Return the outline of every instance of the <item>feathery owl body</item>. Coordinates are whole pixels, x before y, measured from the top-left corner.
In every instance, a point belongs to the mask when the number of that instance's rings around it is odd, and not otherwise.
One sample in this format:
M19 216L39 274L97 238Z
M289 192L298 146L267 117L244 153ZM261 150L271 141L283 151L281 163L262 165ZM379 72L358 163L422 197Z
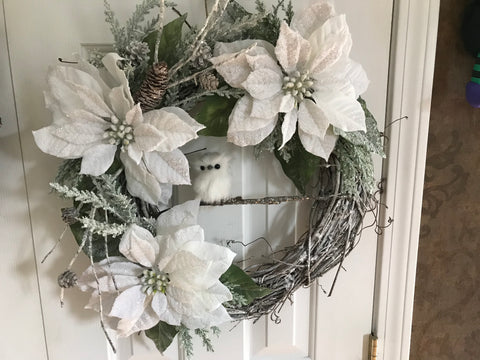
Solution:
M206 203L215 203L230 197L231 181L229 170L229 162L230 158L226 155L215 152L210 152L204 154L193 162L193 172L194 176L192 180L193 188L199 199Z

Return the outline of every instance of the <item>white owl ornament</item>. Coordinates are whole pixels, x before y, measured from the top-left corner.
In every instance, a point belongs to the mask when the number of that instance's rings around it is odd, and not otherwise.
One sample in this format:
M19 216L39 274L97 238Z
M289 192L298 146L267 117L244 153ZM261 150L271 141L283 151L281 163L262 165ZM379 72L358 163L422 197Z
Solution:
M206 203L215 203L230 197L231 179L229 166L230 156L216 152L210 152L204 154L192 162L193 177L192 181L193 189L197 195L197 198Z

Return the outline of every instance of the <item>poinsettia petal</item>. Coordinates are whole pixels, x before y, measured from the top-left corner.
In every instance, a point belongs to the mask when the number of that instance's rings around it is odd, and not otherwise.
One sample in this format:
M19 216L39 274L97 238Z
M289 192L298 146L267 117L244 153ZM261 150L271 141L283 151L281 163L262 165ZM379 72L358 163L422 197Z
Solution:
M213 326L217 326L232 320L230 316L224 306L220 306L212 311L203 313L199 316L195 317L185 318L182 321L183 324L190 329L209 328Z
M125 98L130 105L130 109L134 104L131 94L130 95L129 83L124 71L118 66L118 62L123 59L117 54L115 53L108 53L102 58L102 62L108 72L108 81L105 82L113 87L122 86ZM105 74L103 78L105 79L107 74Z
M323 138L330 124L328 116L326 112L317 104L310 100L304 100L300 105L298 113L298 127L305 133L312 135L316 137Z
M122 292L117 296L112 308L108 315L117 317L121 318L132 319L137 319L143 313L145 306L145 302L148 296L143 292L141 291L141 287L140 283L139 285L129 288Z
M205 128L205 126L204 125L199 123L194 119L184 110L178 107L163 107L162 110L170 113L174 114L185 123L191 127L193 131L197 132Z
M283 84L283 76L280 74L272 70L264 68L265 69L261 69L253 71L242 84L242 87L254 98L262 100L267 99L273 96L279 92L282 88Z
M357 98L367 90L369 84L369 80L367 75L363 67L359 64L350 59L349 58L346 67L347 73L346 77L351 83L354 88L355 92L355 98Z
M168 273L172 272L174 264L170 264L172 258L182 247L186 242L193 241L203 243L204 239L204 233L202 228L198 225L194 225L186 227L180 228L172 234L163 236L161 235L157 237L160 248L159 252L160 256L157 265L159 269ZM173 231L176 228L172 228Z
M116 330L119 337L127 337L133 334L137 333L141 331L150 329L156 325L157 325L159 321L159 317L153 309L149 306L147 306L138 318L128 319L121 319L118 323Z
M107 97L110 106L113 110L116 115L119 119L125 119L126 115L132 109L132 104L127 97L125 93L123 86L117 86L119 87L112 88Z
M272 57L270 53L265 49L261 47L256 47L254 53L252 52L246 54L246 59L252 71L255 71L261 69L268 69L282 76L282 71L278 64L276 59Z
M244 96L237 102L230 115L229 122L229 127L227 136L234 136L235 132L250 131L257 131L264 128L272 123L276 123L277 119L277 115L267 118L253 117L251 116L254 99L249 96Z
M167 306L167 308L164 312L159 315L159 319L164 322L171 325L175 326L179 326L181 324L182 316L182 315L174 310L171 306ZM169 302L170 304L170 300L169 298Z
M281 112L285 113L289 112L294 108L295 104L295 98L289 94L284 94L281 92L275 96L269 99L263 100L253 99L251 111L250 116L254 118L270 118L274 117Z
M162 109L158 110L153 110L148 112L143 115L145 123L149 124L160 130L166 139L157 146L156 150L162 152L169 152L174 150L188 142L198 137L194 128L185 122L178 116L174 113Z
M312 57L308 66L312 75L319 74L326 71L344 56L348 56L352 42L350 33L344 15L339 15L329 19L308 38L313 56Z
M146 123L144 123L134 128L134 136L136 147L140 150L145 152L149 152L153 151L161 145L166 139L164 132L163 132L153 125Z
M58 126L52 125L40 129L33 132L34 139L36 144L40 149L42 151L48 154L61 158L68 159L72 159L81 157L86 150L92 145L90 144L73 144L69 142L54 135L56 130Z
M247 146L259 144L261 142L273 131L276 125L279 116L275 116L265 127L254 130L238 131L239 130L231 131L229 130L227 134L227 141L231 142L239 146Z
M180 150L176 149L170 152L161 152L155 151L144 154L144 158L145 164L149 172L161 183L166 183L178 185L181 184L190 184L190 179L188 161L183 153Z
M91 147L83 153L80 173L94 176L98 176L105 173L109 169L113 162L117 148L117 146L108 144L99 144Z
M273 56L274 52L273 45L261 40L241 40L230 43L216 43L214 51L215 57L211 58L210 60L219 74L222 76L229 85L235 88L242 88L242 84L247 78L251 72L252 68L246 56L264 55L266 51ZM258 44L245 53L239 54L239 52L244 51L255 44Z
M317 28L321 27L326 20L335 15L334 8L330 1L326 0L319 0L312 5L300 12L296 12L292 20L291 24L291 28L299 32L301 36L307 39Z
M132 143L130 143L130 144L127 148L127 153L130 158L137 164L139 164L142 159L143 155L143 151L141 150L136 142Z
M51 69L48 75L47 80L49 87L49 91L51 95L59 105L62 110L65 114L70 114L72 111L81 109L86 110L100 117L110 117L112 112L104 101L103 96L98 93L95 89L90 89L87 85L75 83L69 80L66 76L66 71L64 66L58 66Z
M131 261L142 265L148 268L152 268L156 262L159 250L159 246L156 240L148 230L134 224L131 224L123 236L119 245L119 250L125 257Z
M164 235L173 233L182 228L196 225L197 223L199 208L200 200L191 200L175 206L169 210L161 214L157 219L156 225L157 235Z
M143 123L143 114L142 112L140 103L137 104L131 108L127 108L125 114L125 122L129 125L135 127Z
M283 69L288 73L294 72L296 70L303 72L306 70L306 65L311 52L311 47L308 41L303 38L299 33L293 30L283 21L280 28L280 32L275 49L276 56Z
M330 124L344 131L366 131L365 114L361 105L354 96L348 96L341 92L334 89L327 89L320 91L316 91L313 95L318 108L325 109ZM350 94L354 94L353 86L351 86Z
M213 286L215 282L230 266L236 255L235 253L226 247L206 242L190 241L184 244L180 249L191 253L202 260L210 263L207 273L195 281L196 285L207 287Z
M299 127L298 131L301 142L305 149L309 152L326 160L328 160L331 153L335 147L338 136L334 135L330 127L325 134L323 138L303 131Z
M161 292L158 292L154 294L152 299L151 306L154 312L159 316L166 310L167 306L167 299L165 295Z
M297 124L298 113L296 107L289 112L285 114L282 125L282 144L280 148L278 149L282 149L285 145L293 136L296 130Z
M126 180L127 182L127 189L130 194L147 202L155 205L162 200L162 188L156 177L151 174L147 169L145 165L141 162L138 164L134 161L125 153L121 153L120 158L124 166Z

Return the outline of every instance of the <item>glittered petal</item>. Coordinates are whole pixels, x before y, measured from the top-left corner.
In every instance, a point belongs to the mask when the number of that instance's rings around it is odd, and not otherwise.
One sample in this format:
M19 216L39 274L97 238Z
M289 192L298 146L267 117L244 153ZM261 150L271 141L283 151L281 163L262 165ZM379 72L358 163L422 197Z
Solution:
M168 234L173 233L183 227L186 227L196 225L197 223L199 208L200 200L191 200L175 206L169 210L163 213L158 217L157 222L157 234Z
M285 114L284 119L282 125L282 144L280 148L280 149L283 148L286 143L291 139L294 134L296 130L297 120L298 116L297 109L293 109L290 112Z
M99 118L84 111L75 112L75 116L72 121L67 122L62 125L57 127L54 132L54 135L73 144L89 144L102 142L105 131L109 126L107 122Z
M308 66L313 75L322 73L331 67L344 56L348 55L351 45L351 36L343 14L327 20L324 25L313 33L308 40L312 49L312 58Z
M264 41L256 40L242 40L230 43L216 43L214 53L215 57L211 58L210 60L215 67L217 71L225 80L229 85L235 88L242 88L242 84L253 70L247 58L247 54L254 57L259 54L264 54L267 52L273 56L274 53L272 45ZM255 44L258 44L247 52L239 54L242 51L250 47Z
M159 320L159 317L151 307L147 306L142 314L138 318L130 319L123 319L118 322L117 328L117 332L118 336L122 337L126 337L144 330L148 330L158 324Z
M323 138L310 134L305 132L300 129L298 131L300 139L305 149L309 152L326 160L328 160L330 155L334 148L337 140L338 136L334 135L330 127Z
M222 246L206 242L192 241L188 241L180 248L183 250L191 253L203 261L209 262L210 265L206 274L195 280L195 284L199 286L206 287L212 286L215 282L230 266L236 254L227 248Z
M314 136L319 138L323 138L330 124L328 116L326 112L319 106L310 100L304 100L301 104L298 113L298 126L303 132Z
M170 273L174 268L178 270L178 265L171 261L173 256L182 248L185 243L192 241L203 243L204 239L204 233L202 228L198 225L192 225L184 228L180 228L172 234L163 236L157 236L160 247L159 254L160 252L160 258L157 264L160 270Z
M109 103L115 114L119 119L124 119L126 115L132 107L131 108L131 103L127 98L125 94L124 88L122 86L113 88L109 93L108 96Z
M91 147L83 153L80 173L94 176L98 176L105 173L109 169L113 162L115 155L117 147L114 145L104 144L100 144Z
M170 152L161 152L155 151L144 154L145 165L150 173L161 183L166 183L178 185L183 184L187 185L190 184L190 179L188 161L185 156L180 150L177 149Z
M306 66L311 51L309 42L302 37L298 32L294 31L283 21L280 30L280 34L276 46L275 51L277 58L284 70L288 73L298 70L302 72L306 70L305 66Z
M259 143L265 139L274 129L278 120L278 116L275 116L265 127L259 128L255 130L239 131L229 131L227 134L227 140L239 146L246 146L255 145Z
M159 246L156 240L149 231L137 225L133 224L127 230L124 234L119 245L119 250L125 257L133 262L140 264L148 268L152 268L156 261L159 250Z
M253 105L255 100L249 96L244 96L237 102L230 116L229 121L229 126L228 133L232 134L236 132L249 131L255 131L264 128L268 125L276 121L277 116L276 114L270 117L264 118L251 116Z
M353 86L355 90L355 98L357 98L367 90L369 84L369 80L367 75L363 67L359 64L349 59L346 66L347 74L346 76Z
M262 100L270 98L278 93L282 88L282 84L283 79L282 75L272 70L268 69L260 69L251 73L246 80L242 84L243 88L248 91L250 95L254 98Z
M296 13L293 18L291 24L292 29L297 31L305 38L307 38L329 18L335 15L334 6L327 0L320 0L315 2L316 3L300 12Z
M47 80L51 96L57 102L59 106L65 114L69 114L76 110L85 110L90 112L99 117L111 117L112 112L106 104L102 96L95 91L85 85L74 83L65 78L64 73L64 67L56 67L50 71Z
M151 124L143 123L136 127L133 132L134 134L135 144L138 149L145 152L149 152L153 151L163 143L166 139L165 134L157 128Z
M127 153L130 158L137 164L139 164L142 159L143 155L143 151L139 148L138 144L134 143L129 145L127 149Z
M137 319L143 312L145 307L145 303L147 295L141 291L141 285L138 285L127 289L118 295L108 316L113 316L121 318L133 319Z
M159 315L159 319L162 321L175 326L179 326L181 323L182 315L177 312L170 306L168 306L166 310L163 313Z
M286 95L281 92L275 96L269 99L261 100L253 99L251 113L250 111L250 116L254 118L270 118L274 117L281 112L285 113L289 112L293 109L295 105L295 101L294 97L290 95Z
M232 320L226 310L223 306L219 306L218 308L210 312L205 312L199 316L193 317L184 317L182 320L182 324L184 324L187 328L192 329L205 328L209 328L213 326L217 326Z
M55 131L57 130L57 126L48 126L33 132L34 139L37 146L44 152L51 155L61 158L68 159L72 159L81 157L86 150L91 146L89 145L79 144L73 144L54 135Z
M336 91L333 89L326 89L323 91L316 91L314 94L314 98L319 108L325 109L330 124L344 131L366 131L365 114L361 105L354 96L348 96L343 93L345 92ZM351 85L351 90L349 93L354 94L354 90Z
M167 306L167 301L166 297L163 293L159 292L157 292L153 297L152 299L151 306L154 312L159 316L166 310Z
M118 66L118 61L123 60L118 54L114 53L109 53L103 57L102 62L108 72L110 79L110 83L113 84L112 88L120 85L123 89L124 95L130 105L129 106L130 108L133 107L134 103L130 93L129 84L124 71Z
M125 114L125 122L130 125L134 127L135 127L143 123L143 114L142 112L140 102L130 109L127 109L126 113Z
M268 51L262 48L258 48L255 55L246 54L246 59L252 71L255 71L261 69L268 69L280 75L283 73L277 62L270 54Z
M161 185L155 177L150 173L142 162L138 164L133 161L126 153L122 153L119 155L124 166L128 192L133 196L137 197L151 204L155 205L162 200L162 189Z
M160 110L156 110L150 111L144 114L144 119L145 123L149 124L161 131L165 138L165 140L157 146L156 150L162 152L169 152L198 137L194 128L185 122L178 116L174 113L162 109Z
M194 119L184 110L180 108L176 107L163 107L162 110L167 112L170 113L174 114L185 123L191 127L193 131L197 132L205 128L205 126L199 123Z

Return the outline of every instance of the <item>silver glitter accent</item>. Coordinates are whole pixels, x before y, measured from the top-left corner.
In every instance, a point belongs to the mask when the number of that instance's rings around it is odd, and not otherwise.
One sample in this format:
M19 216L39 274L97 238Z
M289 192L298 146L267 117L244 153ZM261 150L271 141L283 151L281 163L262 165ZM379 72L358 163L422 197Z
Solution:
M156 271L152 269L147 269L149 270L144 270L140 278L142 285L141 291L148 295L149 295L158 291L165 293L168 285L170 281L168 274L161 271Z
M294 97L297 102L302 102L306 98L311 98L313 90L312 87L314 83L313 79L309 76L308 72L302 73L296 71L292 74L284 77L283 82L283 90L285 94L290 94Z

